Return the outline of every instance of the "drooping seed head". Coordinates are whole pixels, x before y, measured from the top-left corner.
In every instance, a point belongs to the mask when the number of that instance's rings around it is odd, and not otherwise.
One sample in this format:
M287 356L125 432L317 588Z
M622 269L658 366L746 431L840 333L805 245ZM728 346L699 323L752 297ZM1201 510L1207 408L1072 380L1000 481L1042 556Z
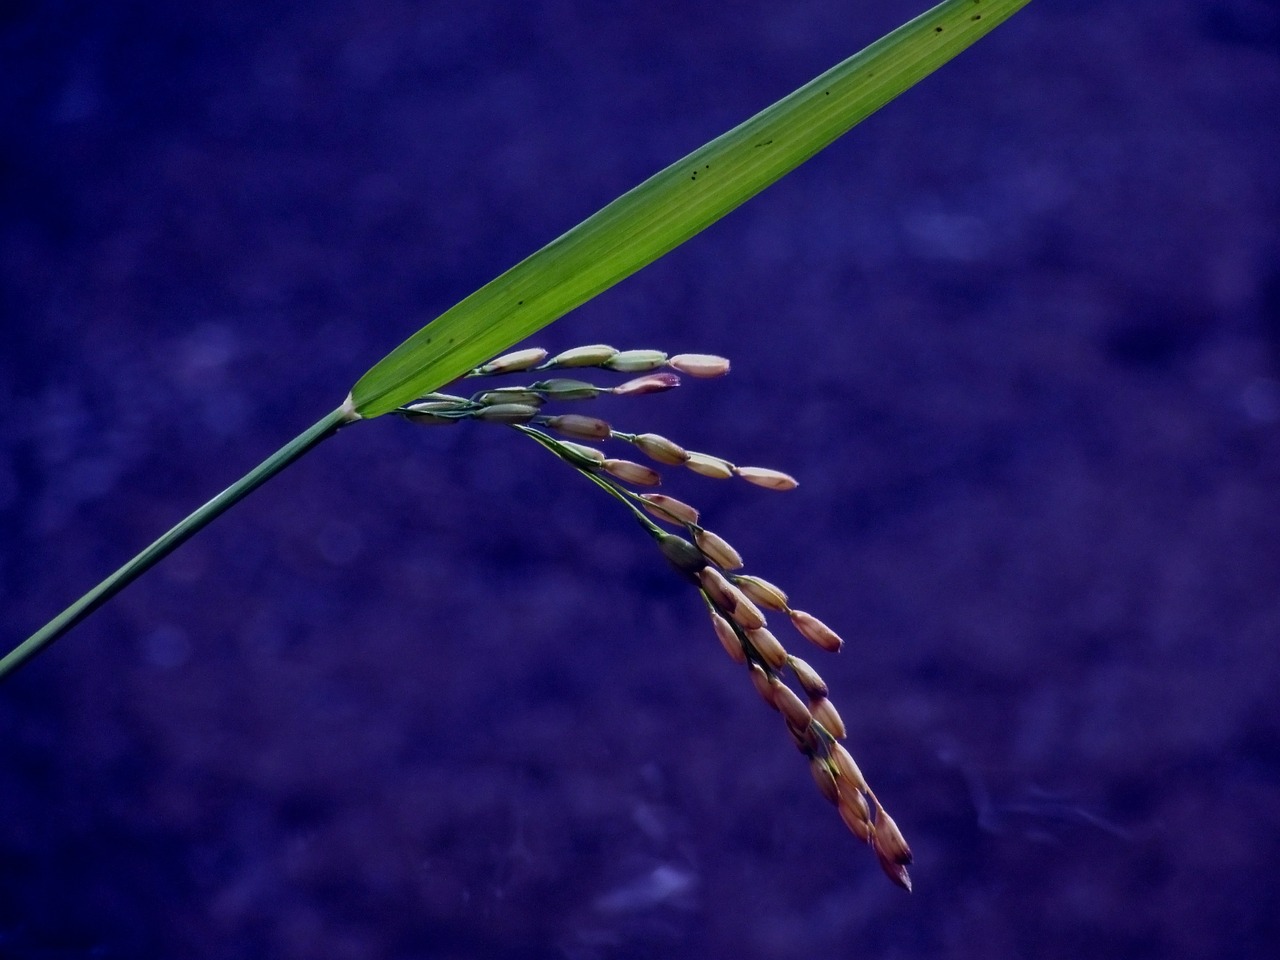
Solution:
M539 413L538 408L532 405L512 403L500 403L478 408L472 415L475 419L487 422L514 424L528 422Z
M562 368L598 366L604 364L619 353L615 347L602 344L577 347L561 352L544 364L546 368L555 367Z
M639 495L647 511L661 519L681 524L694 524L698 523L699 513L695 508L675 498L663 494L648 493ZM601 454L601 463L604 458Z
M730 361L726 358L714 355L689 353L673 356L666 362L670 367L695 378L713 378L722 376L728 373L730 369Z
M839 651L843 644L842 639L821 621L804 611L791 610L789 615L795 628L807 639L825 651L834 653Z
M758 664L753 662L748 665L750 679L757 692L767 705L776 710L779 709L775 701L774 686L766 671Z
M780 471L761 467L738 467L735 471L739 477L748 482L766 489L778 491L785 491L795 489L798 485L798 481L790 475Z
M695 545L679 536L663 534L658 541L659 548L673 568L685 578L696 585L700 585L699 573L707 566L707 561Z
M840 799L838 788L835 778L824 760L816 756L810 756L809 761L810 772L820 793L832 804L838 804Z
M775 704L790 725L798 732L806 731L812 724L812 716L809 710L802 700L787 686L774 678L771 684Z
M656 369L664 365L668 358L666 352L655 350L636 349L620 351L600 365L606 368L618 372L628 373L637 372L643 372Z
M732 578L733 582L748 596L758 604L769 609L784 612L789 611L788 597L782 590L771 583L761 578L749 575L739 575Z
M870 809L865 797L860 791L850 789L836 778L840 796L839 807L842 818L852 831L865 842L870 842L874 833L870 817Z
M661 476L651 468L628 460L618 459L606 459L601 466L605 471L623 482L643 486L655 486L661 483Z
M807 696L812 699L825 698L828 694L828 687L821 677L806 661L794 656L790 656L787 661L797 681Z
M606 456L603 451L590 447L567 441L562 441L559 446L567 452L576 465L590 467L598 467L604 463Z
M780 641L765 626L744 631L748 640L762 659L771 667L776 670L781 670L786 666L788 658L787 653Z
M673 374L667 373L654 373L629 380L613 388L609 391L616 396L636 396L662 392L678 387L680 383L679 378Z
M796 727L789 720L786 724L788 732L791 736L798 751L803 755L807 757L816 755L821 748L822 742L815 724L810 723L803 728Z
M682 448L670 440L653 433L637 434L632 442L639 449L654 461L667 465L683 465L689 458L689 454Z
M430 399L419 401L408 405L402 409L412 413L433 413L464 412L468 410L471 405L467 401L460 398L450 398L446 399Z
M861 792L869 792L870 789L857 764L844 746L839 743L830 743L828 746L829 754L841 779L849 784L853 790Z
M496 375L527 370L541 363L547 357L547 351L540 348L527 348L500 356L470 371L467 376L471 377Z
M684 464L687 468L698 474L716 479L730 479L733 475L734 467L730 462L718 457L690 451Z
M743 595L729 583L718 569L709 565L705 565L698 573L699 582L703 590L715 605L726 614L732 617L739 604L740 599L744 599Z
M697 545L709 559L723 570L733 570L740 569L743 565L742 557L735 548L722 538L711 531L698 527L694 532L694 540Z
M905 865L894 862L883 854L877 842L879 835L879 830L872 832L872 845L881 868L891 881L909 893L912 892L912 883Z
M845 803L845 795L842 789L839 803L837 808L840 816L848 829L860 840L867 843L871 841L873 827L868 820L861 819L853 809Z
M814 718L830 735L838 740L846 738L847 732L843 721L835 707L826 696L811 699L810 708Z
M528 388L546 395L548 399L566 401L573 400L590 399L595 397L603 391L600 387L585 381L566 378L551 378L534 383Z
M875 822L876 832L874 842L878 853L884 858L897 865L904 866L913 862L913 855L902 833L895 822L882 807L877 805Z
M747 656L740 639L732 624L713 610L710 614L717 637L725 650L734 661L744 665L747 661Z
M411 422L424 426L446 425L458 422L462 413L467 409L466 403L459 401L423 401L402 407L402 415Z
M545 402L545 398L538 393L522 387L506 387L483 392L475 398L477 402L486 405L493 405L501 403L515 403L536 406L540 406Z
M737 605L730 617L746 630L756 630L764 627L766 623L765 617L758 607L748 598L735 588L731 588L736 592Z
M565 414L545 418L539 422L562 435L587 440L604 440L610 438L612 431L610 425L605 421L599 418L575 414Z
M712 601L723 610L726 615L745 630L754 630L765 626L765 618L758 608L739 590L726 579L719 569L713 566L706 566L699 575L701 585Z

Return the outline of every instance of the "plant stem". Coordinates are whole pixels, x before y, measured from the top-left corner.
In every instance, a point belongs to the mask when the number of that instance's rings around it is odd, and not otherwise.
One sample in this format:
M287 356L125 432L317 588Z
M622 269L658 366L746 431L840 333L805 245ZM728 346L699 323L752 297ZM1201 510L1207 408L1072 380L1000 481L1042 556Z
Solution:
M193 535L265 482L336 432L342 426L359 418L348 403L334 411L288 443L248 473L187 516L155 541L81 597L29 638L0 659L0 681L11 674L75 626L130 583L173 551Z

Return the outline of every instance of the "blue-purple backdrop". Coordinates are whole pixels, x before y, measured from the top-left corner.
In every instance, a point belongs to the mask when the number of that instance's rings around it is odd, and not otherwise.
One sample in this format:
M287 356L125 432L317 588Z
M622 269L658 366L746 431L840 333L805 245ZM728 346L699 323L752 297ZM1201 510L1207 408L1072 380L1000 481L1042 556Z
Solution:
M851 729L850 746L917 850L913 897L892 888L818 795L785 732L718 647L699 604L622 511L541 451L498 429L421 430L389 419L343 432L201 535L0 689L0 958L361 958L1088 958L1272 957L1280 937L1280 173L1280 4L1263 0L1039 0L989 39L721 224L534 339L552 350L590 341L732 356L731 377L601 407L619 428L660 431L693 448L795 472L803 485L787 495L675 474L664 489L702 507L708 524L849 640L840 658L813 653ZM433 2L19 2L0 13L0 606L4 645L16 642L176 519L338 403L356 376L421 323L647 175L918 12L924 0Z

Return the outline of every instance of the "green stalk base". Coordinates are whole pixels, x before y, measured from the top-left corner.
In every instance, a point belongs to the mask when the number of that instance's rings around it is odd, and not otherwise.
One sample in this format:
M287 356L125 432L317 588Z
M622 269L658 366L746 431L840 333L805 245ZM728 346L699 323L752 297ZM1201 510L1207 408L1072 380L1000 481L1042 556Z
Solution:
M334 433L345 424L359 418L348 403L334 411L280 449L247 474L197 509L64 610L47 624L0 660L0 680L4 679L45 649L218 516Z

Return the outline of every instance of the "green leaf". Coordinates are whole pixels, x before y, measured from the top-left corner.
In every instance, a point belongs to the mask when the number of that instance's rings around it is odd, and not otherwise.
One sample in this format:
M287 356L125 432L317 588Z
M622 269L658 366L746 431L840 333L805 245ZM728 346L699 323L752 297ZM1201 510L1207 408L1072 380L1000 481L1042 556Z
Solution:
M1005 21L1031 0L946 0L716 139L659 172L458 303L397 347L356 382L350 402L362 417L375 417L440 387L556 319L678 246L823 149L846 131Z

